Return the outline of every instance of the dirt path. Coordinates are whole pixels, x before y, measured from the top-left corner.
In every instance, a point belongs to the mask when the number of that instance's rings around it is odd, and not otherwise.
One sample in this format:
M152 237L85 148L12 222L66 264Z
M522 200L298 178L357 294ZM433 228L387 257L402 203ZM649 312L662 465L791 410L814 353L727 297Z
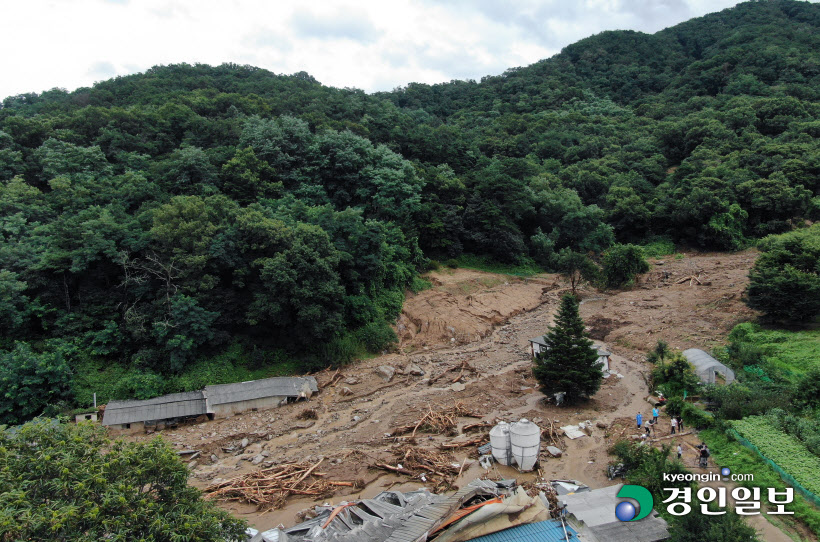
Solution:
M431 407L451 405L456 400L486 420L529 418L543 426L550 420L560 426L586 421L599 422L607 429L594 428L590 436L562 442L563 456L542 461L543 477L578 479L595 488L613 484L606 478L607 448L619 436L628 435L638 411L649 414L646 378L649 369L642 355L660 338L677 348L706 347L722 342L733 324L752 315L740 299L755 252L730 255L699 254L656 263L632 290L617 292L582 291L581 313L595 339L613 351L611 366L614 375L605 380L596 397L579 407L561 408L545 404L530 371L529 339L545 334L565 288L553 274L525 280L468 270L446 270L430 275L434 288L408 297L397 331L402 341L398 352L359 362L343 369L344 377L310 401L163 432L163 437L178 447L201 450L200 458L192 463L192 484L202 488L218 479L228 479L273 463L325 459L322 470L334 480L362 480L367 484L362 491L344 490L332 497L331 502L373 496L387 487L411 490L425 484L367 468L372 459L387 457L396 440L389 436L395 427L415 422ZM315 504L312 499L292 499L284 509L261 513L251 506L234 503L220 504L260 529L297 522L297 513ZM423 434L417 440L417 446L433 448L463 438ZM522 479L535 478L535 473L521 474L511 468L494 466L494 474ZM475 461L469 464L456 484L485 474ZM398 369L389 383L375 372L380 365ZM300 420L297 416L308 407L316 411L316 420ZM675 283L692 274L699 276L701 284ZM333 373L319 373L320 384L327 384ZM260 465L252 464L251 459L267 453ZM456 452L457 461L466 460L467 451ZM458 372L465 362L475 369ZM416 365L425 374L414 376ZM478 420L462 419L460 425Z

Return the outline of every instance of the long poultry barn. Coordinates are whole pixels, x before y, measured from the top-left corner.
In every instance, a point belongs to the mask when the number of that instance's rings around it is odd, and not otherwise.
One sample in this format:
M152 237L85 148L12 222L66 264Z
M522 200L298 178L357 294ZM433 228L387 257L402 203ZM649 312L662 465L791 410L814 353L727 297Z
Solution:
M160 429L165 426L200 418L201 420L225 417L245 411L274 408L286 403L309 398L319 390L315 377L277 377L231 384L207 386L204 390L171 394L145 400L110 401L105 407L102 424L118 432L134 433L144 431L147 427Z
M176 393L145 400L110 401L105 407L102 424L117 431L134 433L143 431L146 426L154 426L161 424L174 423L188 419L193 419L206 414L206 403L202 390L192 392Z
M206 386L204 393L206 401L208 414L217 418L230 416L236 413L255 409L259 410L273 408L297 400L310 398L312 394L318 392L318 386L314 377L276 377L266 379L229 384Z

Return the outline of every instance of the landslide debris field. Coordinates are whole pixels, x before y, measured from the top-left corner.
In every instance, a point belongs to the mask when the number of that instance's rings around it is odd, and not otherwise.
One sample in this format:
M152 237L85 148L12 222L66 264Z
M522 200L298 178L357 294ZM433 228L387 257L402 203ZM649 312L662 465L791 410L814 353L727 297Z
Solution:
M443 269L429 274L433 288L409 296L396 328L401 341L397 352L361 361L338 370L317 373L321 391L309 401L165 431L161 435L181 451L199 450L190 463L192 484L202 489L218 487L235 500L220 500L219 504L260 530L298 522L298 514L314 504L371 497L388 487L406 490L422 486L443 491L485 474L478 464L475 444L459 447L453 445L487 441L488 425L499 419L513 421L525 416L547 430L544 439L564 451L560 458L542 452L539 472L521 474L511 468L494 465L489 474L526 480L539 477L581 480L594 488L613 484L606 478L607 448L616 438L632 435L635 413L649 414L647 379L650 368L643 355L661 338L679 349L694 347L707 349L722 342L733 325L754 315L740 300L757 253L750 251L733 254L687 254L681 259L652 260L651 270L629 291L607 292L583 288L581 313L594 339L610 348L612 373L592 400L580 406L564 408L545 403L530 372L529 339L545 334L567 285L555 274L524 279L463 269ZM253 480L267 477L289 480L269 501L253 504L236 499L253 491ZM591 420L591 435L571 440L550 430ZM662 419L658 437L670 431ZM146 440L156 435L140 435L128 438ZM315 465L309 476L300 474ZM224 489L233 480L233 490Z

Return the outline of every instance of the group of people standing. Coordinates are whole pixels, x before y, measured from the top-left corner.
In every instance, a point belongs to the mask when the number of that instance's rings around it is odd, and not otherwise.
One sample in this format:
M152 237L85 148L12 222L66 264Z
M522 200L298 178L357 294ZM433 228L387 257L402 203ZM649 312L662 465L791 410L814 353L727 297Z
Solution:
M659 411L657 407L653 407L652 412L652 420L647 419L645 424L643 420L643 414L639 412L636 416L637 426L638 429L644 428L646 432L647 438L650 434L650 432L655 430L655 426L658 422ZM683 422L682 417L679 415L671 418L671 433L673 436L677 432L683 432Z
M636 416L637 427L639 430L643 428L645 433L641 435L643 439L648 439L654 431L658 422L659 410L656 405L652 410L652 419L647 419L644 423L643 414L639 412ZM681 434L684 429L684 425L681 415L671 416L670 425L671 428L670 435ZM699 466L703 468L707 468L710 453L705 443L703 443L697 447L699 451ZM679 443L676 448L677 457L680 461L683 453L682 445Z

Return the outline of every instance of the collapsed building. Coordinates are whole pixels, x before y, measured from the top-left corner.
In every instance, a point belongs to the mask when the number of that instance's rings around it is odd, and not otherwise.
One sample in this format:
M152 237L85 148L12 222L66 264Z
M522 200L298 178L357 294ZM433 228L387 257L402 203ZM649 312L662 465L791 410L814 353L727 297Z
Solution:
M206 386L204 390L170 394L146 400L109 401L104 410L102 424L116 431L133 433L142 431L148 428L161 428L190 420L202 420L226 417L240 412L272 408L301 399L308 399L319 390L315 377L306 377L277 377L231 384Z
M247 531L247 542L424 542L432 540L439 542L523 542L532 540L594 542L660 542L669 538L666 522L655 513L638 522L621 522L615 516L616 496L622 485L595 490L575 481L559 481L533 485L533 496L512 480L497 481L476 479L449 496L438 495L423 489L407 492L385 491L372 498L332 505L316 506L312 511L313 517L293 527L281 527L262 532L251 529Z

